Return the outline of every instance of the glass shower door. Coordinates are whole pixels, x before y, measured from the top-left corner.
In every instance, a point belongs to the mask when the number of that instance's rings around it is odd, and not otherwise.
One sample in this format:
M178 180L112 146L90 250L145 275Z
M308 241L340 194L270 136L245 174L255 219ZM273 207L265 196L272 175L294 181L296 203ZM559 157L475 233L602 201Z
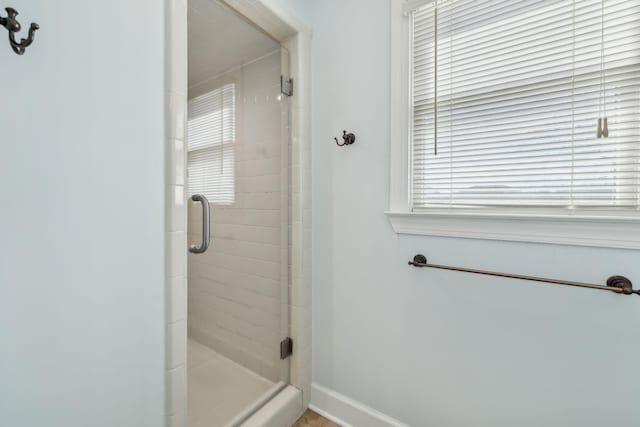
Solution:
M190 253L188 257L188 413L190 427L237 425L289 382L289 358L281 358L281 349L286 351L289 328L289 212L290 208L289 97L281 93L281 75L287 74L288 56L274 41L272 50L213 77L190 85L188 121L188 196L200 194L209 199L210 221L210 245L204 253ZM189 244L199 246L203 240L202 205L189 201ZM226 45L218 40L216 44L223 50ZM219 10L210 12L229 13Z

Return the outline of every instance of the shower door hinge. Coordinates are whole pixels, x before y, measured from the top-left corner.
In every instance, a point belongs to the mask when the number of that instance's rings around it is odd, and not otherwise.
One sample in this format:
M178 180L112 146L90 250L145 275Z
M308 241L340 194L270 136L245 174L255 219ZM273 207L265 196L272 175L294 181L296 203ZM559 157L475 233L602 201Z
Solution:
M293 342L292 338L288 337L287 336L280 344L280 358L283 360L291 356L293 352Z
M293 79L291 78L286 78L283 76L281 76L281 93L287 96L291 97L293 94Z

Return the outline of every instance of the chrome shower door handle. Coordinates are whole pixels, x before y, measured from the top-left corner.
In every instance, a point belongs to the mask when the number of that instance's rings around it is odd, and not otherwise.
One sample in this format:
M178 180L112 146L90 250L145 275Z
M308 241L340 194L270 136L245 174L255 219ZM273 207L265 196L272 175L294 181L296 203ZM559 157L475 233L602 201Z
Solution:
M196 254L200 254L206 252L209 246L210 240L210 212L209 203L206 197L202 195L198 194L194 194L191 198L192 201L201 203L202 209L202 241L201 246L190 245L189 252Z

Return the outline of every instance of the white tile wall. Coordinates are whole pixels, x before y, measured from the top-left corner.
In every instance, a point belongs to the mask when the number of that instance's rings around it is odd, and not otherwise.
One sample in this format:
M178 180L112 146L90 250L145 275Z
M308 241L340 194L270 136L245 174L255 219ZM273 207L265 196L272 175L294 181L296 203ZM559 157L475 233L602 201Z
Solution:
M311 202L310 125L309 121L310 89L310 34L301 29L299 33L283 44L289 50L292 66L291 73L294 78L294 95L291 101L291 209L290 228L291 256L290 301L290 325L291 335L294 339L294 353L292 357L290 369L291 374L290 383L302 391L304 408L308 406L311 392L311 234Z
M185 142L180 139L170 139L167 144L167 180L168 184L175 185L184 186L186 174L185 167L186 163L185 156Z
M167 301L166 305L167 335L166 365L167 369L167 426L172 427L187 427L186 400L186 221L185 196L185 126L186 122L187 76L186 44L187 0L166 0L167 13L166 20L167 123L168 123L166 147L166 229L167 233L166 286Z
M205 254L189 254L188 292L189 296L188 324L190 336L210 346L221 354L274 381L281 380L281 362L279 358L279 343L289 330L282 330L281 317L288 317L287 312L282 313L281 300L287 301L286 282L281 266L287 259L281 248L287 244L286 235L281 234L288 216L282 210L282 197L288 194L288 183L281 180L281 159L288 156L282 150L281 116L283 107L278 99L280 78L280 55L279 51L216 78L190 88L190 96L197 96L231 81L236 82L237 104L237 122L235 150L235 203L231 206L211 205L211 246ZM197 244L201 238L201 208L195 204L189 204L189 241Z

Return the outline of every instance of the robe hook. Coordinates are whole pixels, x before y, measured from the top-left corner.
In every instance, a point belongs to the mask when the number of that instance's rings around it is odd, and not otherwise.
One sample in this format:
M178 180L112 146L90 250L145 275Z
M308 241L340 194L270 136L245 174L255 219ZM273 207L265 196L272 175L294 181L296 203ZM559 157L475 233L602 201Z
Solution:
M10 7L5 8L8 17L0 17L0 25L6 28L9 33L9 42L14 52L19 55L24 54L26 48L32 44L34 39L35 31L41 27L36 23L31 23L28 33L28 39L21 38L20 42L16 41L15 34L21 30L21 25L16 18L19 13L14 9Z
M348 133L345 129L343 132L342 140L343 138L343 143L338 142L338 138L334 138L337 145L341 147L346 145L350 145L354 143L356 139L355 135L352 133Z

